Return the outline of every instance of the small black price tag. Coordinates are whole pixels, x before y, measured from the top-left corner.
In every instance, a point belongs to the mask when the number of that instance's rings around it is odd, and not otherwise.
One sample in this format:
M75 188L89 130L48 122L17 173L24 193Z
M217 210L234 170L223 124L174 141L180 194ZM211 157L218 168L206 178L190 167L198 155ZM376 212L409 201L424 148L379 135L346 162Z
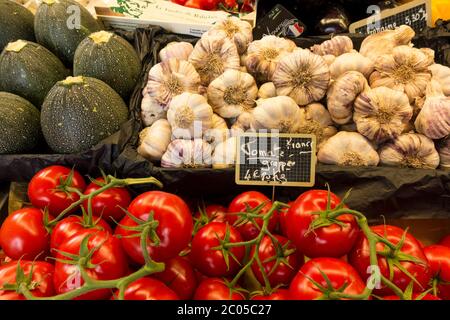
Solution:
M236 174L235 178L236 184L243 185L259 185L309 187L314 186L315 182L316 150L316 138L314 135L300 134L280 134L258 133L246 133L238 137L237 150Z
M305 30L305 25L300 21L289 11L281 5L277 4L274 8L269 11L265 16L258 20L256 27L254 28L253 35L255 40L261 39L264 35L273 35L281 37L297 38L303 34Z

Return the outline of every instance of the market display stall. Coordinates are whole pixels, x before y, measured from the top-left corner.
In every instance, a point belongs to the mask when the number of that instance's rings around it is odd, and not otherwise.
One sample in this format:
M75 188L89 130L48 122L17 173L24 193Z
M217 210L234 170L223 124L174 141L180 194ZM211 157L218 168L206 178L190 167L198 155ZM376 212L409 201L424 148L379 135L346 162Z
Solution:
M352 1L298 1L293 6L256 1L121 1L114 4L98 1L50 0L22 5L9 0L0 0L0 179L2 183L0 242L3 256L0 267L0 299L253 300L372 299L395 300L450 300L450 247L450 25L435 17L446 18L441 2L409 1L405 4L371 1L360 6L379 5L381 21L404 21L407 11L415 21L375 32L349 33L350 25L366 18ZM318 22L303 14L323 6L324 18Z

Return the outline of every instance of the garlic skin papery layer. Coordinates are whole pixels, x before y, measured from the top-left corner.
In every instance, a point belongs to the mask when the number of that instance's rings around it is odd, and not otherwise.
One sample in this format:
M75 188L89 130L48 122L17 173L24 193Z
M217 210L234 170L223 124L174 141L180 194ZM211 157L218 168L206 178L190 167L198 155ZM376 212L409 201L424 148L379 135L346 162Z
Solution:
M223 169L228 168L234 166L236 161L237 143L237 137L231 137L223 142L217 145L214 151L212 160L212 164L214 169Z
M167 110L153 98L149 94L145 94L141 102L141 116L143 124L146 127L150 126L156 121L160 119L165 119L166 117Z
M168 147L161 160L161 166L167 168L202 168L211 166L212 160L211 156L212 150L210 145L202 139L187 140L181 139L176 139L171 142Z
M166 152L167 148L171 141L171 137L172 131L169 122L165 119L159 119L152 124L152 126L145 128L140 132L139 137L139 145L137 151L140 155L147 159L154 161L159 161L165 152Z
M253 33L251 24L246 21L244 21L237 17L232 16L228 18L218 22L213 25L208 32L210 34L216 34L221 33L228 38L234 42L237 48L239 54L244 54L246 51L249 44L253 39Z
M193 46L191 43L187 42L169 42L161 51L160 49L159 55L161 62L166 61L172 58L176 58L180 60L188 60L189 57L193 50Z
M299 121L300 125L297 130L298 133L307 134L313 134L316 136L318 149L320 149L321 145L331 137L337 133L337 129L333 125L331 117L328 111L322 104L318 103L314 103L300 109L300 113L301 115Z
M337 57L343 54L351 52L353 49L353 42L350 37L344 36L336 36L331 39L326 41L319 45L315 45L311 47L311 51L316 54L321 56L332 55Z
M279 96L277 97L258 100L257 106L252 113L255 120L253 125L255 130L267 129L268 130L277 130L281 133L296 133L300 124L301 114L300 109L293 99L285 96Z

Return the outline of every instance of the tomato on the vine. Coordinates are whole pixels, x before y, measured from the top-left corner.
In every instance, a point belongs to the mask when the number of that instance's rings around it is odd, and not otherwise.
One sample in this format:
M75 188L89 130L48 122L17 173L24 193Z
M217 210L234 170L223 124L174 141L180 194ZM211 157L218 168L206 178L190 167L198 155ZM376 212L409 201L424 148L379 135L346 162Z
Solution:
M76 234L60 245L59 250L56 256L54 280L55 289L59 294L71 291L81 287L84 283L77 264L66 263L62 260L74 260L62 253L65 253L78 255L84 238L89 237L87 244L88 251L94 250L94 251L88 262L90 267L86 267L87 274L92 278L98 280L111 280L120 278L124 276L128 273L128 261L118 239L112 235L106 232L89 229ZM81 295L74 299L91 300L108 299L111 295L111 290L107 289L99 289Z
M140 220L140 224L130 217L126 216L121 220L116 230L116 234L120 236L120 240L125 251L132 260L140 265L145 263L141 245L140 237L129 237L140 232L127 229L127 227L146 226L153 228L158 239L148 239L147 249L151 258L156 261L165 261L177 256L181 251L187 247L191 239L193 228L193 221L190 209L182 199L174 194L158 191L151 191L142 194L135 198L128 208L129 214ZM155 244L159 238L159 245ZM157 227L153 226L157 221Z
M249 212L249 210L255 209L258 207L262 207L258 214L262 216L266 215L272 207L272 203L270 199L260 192L254 191L249 191L240 194L233 199L228 208L228 212L225 218L233 225L238 224L237 229L245 240L250 240L257 237L263 224L263 219L255 217L254 222L259 226L255 226L251 221L247 221L241 225L240 221L242 217L237 213ZM269 220L268 230L272 232L276 228L278 221L277 213L274 213Z
M320 219L318 212L322 212L327 209L328 199L328 195L330 195L330 208L333 209L341 203L341 199L331 192L323 190L310 190L299 196L289 209L286 217L288 238L294 242L298 249L308 257L312 258L319 257L330 257L339 258L347 254L353 246L359 233L358 225L354 216L350 214L339 215L336 219L337 223L333 223L328 225L311 230L310 226L316 219Z
M416 293L412 295L412 299L410 300L441 300L440 298L435 296L431 294L424 294L426 295ZM389 296L385 296L381 298L384 300L401 300L400 297L399 297L395 295L391 295Z
M186 0L171 0L171 2L181 5L186 5L184 4L188 1Z
M184 4L184 6L197 9L203 9L201 2L201 0L187 0Z
M175 292L165 284L158 280L149 277L145 277L137 280L128 285L125 291L124 296L124 300L179 300L179 298ZM117 299L118 291L116 291L112 299Z
M397 227L388 225L379 225L371 227L372 232L386 239L397 247L394 249L389 249L384 243L378 242L376 246L379 267L381 275L387 278L403 291L405 291L409 284L413 281L415 282L413 292L423 292L427 287L431 277L431 271L428 265L427 259L419 243L412 235ZM363 279L367 280L370 275L368 269L370 265L369 246L367 238L362 232L356 242L355 246L349 254L349 261L355 268ZM380 289L374 289L374 294L381 296L392 295L392 290L382 284ZM404 241L401 240L404 236Z
M163 282L178 295L179 298L183 300L189 300L193 295L197 286L197 280L196 275L193 268L190 263L186 258L180 257L176 257L169 260L165 263L165 270L160 273L156 273L151 276Z
M298 268L303 262L303 256L299 254L294 245L287 239L278 235L274 235L276 242L274 243L273 239L266 235L262 240L259 247L258 256L261 262L270 284L273 287L281 285L288 285L298 270ZM256 260L254 261L251 266L252 271L259 282L264 286L264 279L263 274ZM253 256L257 247L253 245L251 252L251 256Z
M128 207L131 201L131 196L128 190L123 187L115 187L104 191L92 198L91 207L92 205L92 214L96 216L101 217L106 221L110 223L113 222L111 218L118 222L125 214L124 210ZM105 178L99 177L89 184L84 192L84 195L88 195L100 189L105 182ZM86 199L82 204L87 213L88 207L88 202Z
M333 297L328 296L329 291L342 291L342 293L352 295L358 295L363 293L365 289L365 284L355 269L347 263L341 260L334 258L314 258L305 263L300 269L292 281L289 289L290 293L291 299L296 300L314 300L319 298L326 299L332 299ZM326 276L332 285L332 288L328 288ZM315 282L323 288L316 287Z
M95 224L94 226L90 226L84 225L84 218L81 216L69 216L64 218L57 223L53 229L51 233L50 246L50 250L52 255L56 255L55 249L58 249L61 244L71 237L80 232L84 230L91 229L99 231L104 231L111 234L113 233L111 228L108 223L102 219L97 217L92 217Z
M194 218L198 219L202 219L209 220L205 222L225 222L226 218L227 210L228 209L220 205L215 204L211 204L211 205L204 206L206 207L199 209L203 212L198 211L194 214Z
M424 248L424 252L427 258L431 271L433 275L433 280L432 284L436 286L437 296L445 300L450 300L450 248L442 245L431 245Z
M35 208L24 208L14 212L7 217L0 228L0 245L8 257L12 258L14 260L23 259L32 260L39 256L42 260L48 254L50 241L50 235L45 224L43 211ZM48 220L53 219L49 215Z
M192 241L191 248L190 259L196 268L202 273L211 277L220 277L233 275L237 273L245 254L245 246L238 246L222 250L213 248L220 246L222 241L226 240L229 243L238 243L243 241L239 232L233 227L226 223L216 222L211 222L199 230L195 235Z
M53 283L54 266L49 263L41 261L31 261L21 260L19 261L12 261L4 265L0 266L0 300L25 300L25 297L14 290L7 290L4 288L8 285L12 285L17 286L17 266L20 262L20 266L24 274L27 279L32 271L32 275L29 281L25 280L26 286L31 293L36 297L49 297L55 294Z
M79 194L73 190L75 189L82 193L85 190L86 186L84 179L78 172L64 166L54 165L45 168L36 173L31 180L28 186L28 196L33 206L42 209L47 208L49 213L56 216L72 204L80 199Z
M245 300L244 295L236 288L230 288L222 279L216 278L206 278L201 282L197 288L194 296L194 300Z
M289 208L281 208L283 209L279 210L279 218L278 216L279 224L279 233L285 237L289 237L288 236L287 230L289 222L287 218L287 213L288 215ZM293 205L294 201L288 203L289 207L290 207Z
M442 239L439 244L447 247L450 247L450 235L448 235Z
M285 289L276 289L275 291L270 294L266 295L263 294L259 294L252 297L251 300L291 300L289 290Z

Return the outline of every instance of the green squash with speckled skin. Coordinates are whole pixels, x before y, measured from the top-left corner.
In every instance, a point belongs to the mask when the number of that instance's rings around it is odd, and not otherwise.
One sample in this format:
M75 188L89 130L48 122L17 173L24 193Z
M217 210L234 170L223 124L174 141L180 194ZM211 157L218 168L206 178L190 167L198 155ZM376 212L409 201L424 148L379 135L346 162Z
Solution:
M128 119L128 109L122 98L106 83L94 78L77 76L79 77L70 77L57 83L49 92L42 106L41 113L41 125L44 136L51 149L58 153L76 153L84 151L92 147L105 138L119 130L121 125Z
M93 77L103 81L109 85L125 99L132 93L138 79L141 69L141 62L134 48L123 38L110 32L102 31L93 33L82 41L75 52L74 61L73 72L75 76L79 75Z
M48 50L40 45L32 42L19 40L8 44L0 55L0 91L4 91L16 94L24 98L29 101L39 109L49 91L57 81L64 79L69 75L69 72L58 58Z
M36 12L34 23L35 35L38 42L53 52L68 66L72 64L75 51L80 42L87 36L93 32L102 30L101 24L81 5L75 1L71 0L43 0Z
M41 140L42 136L40 126L40 113L38 109L28 101L16 95L5 92L0 92L0 154L12 154L29 152L33 150Z
M8 43L21 39L31 41L35 41L34 28L34 16L28 9L13 1L9 0L0 0L0 53Z

